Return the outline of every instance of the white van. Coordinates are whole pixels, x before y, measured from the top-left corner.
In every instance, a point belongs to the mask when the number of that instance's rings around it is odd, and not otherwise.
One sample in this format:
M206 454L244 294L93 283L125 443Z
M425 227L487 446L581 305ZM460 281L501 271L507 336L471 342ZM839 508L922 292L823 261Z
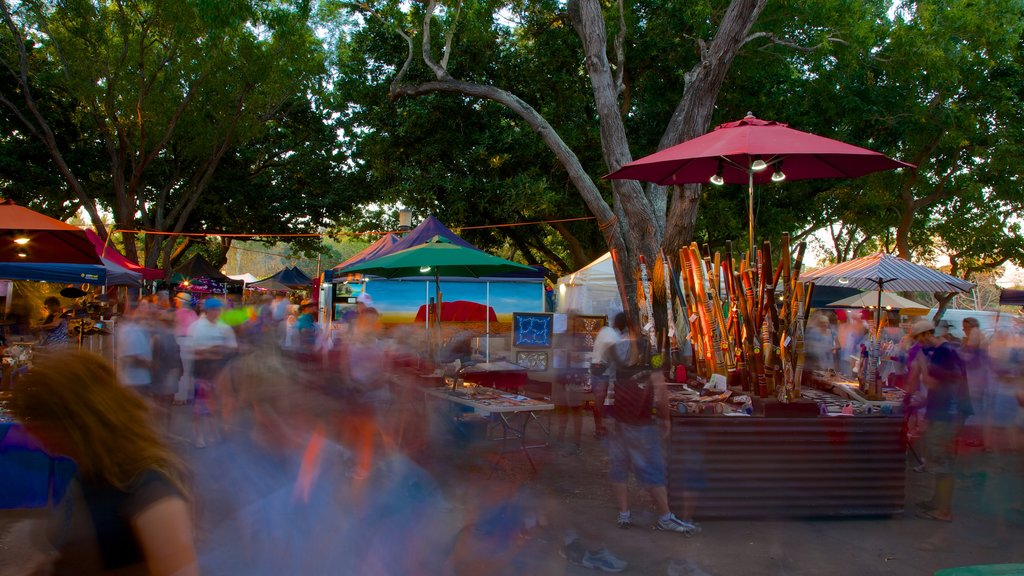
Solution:
M998 326L1000 330L1010 330L1014 328L1015 320L1019 321L1024 319L1020 314L980 310L946 309L940 321L948 321L951 325L949 332L957 338L964 338L962 323L964 319L973 317L978 320L980 328L986 337L991 337L995 330L998 317ZM938 309L933 307L925 318L932 319Z

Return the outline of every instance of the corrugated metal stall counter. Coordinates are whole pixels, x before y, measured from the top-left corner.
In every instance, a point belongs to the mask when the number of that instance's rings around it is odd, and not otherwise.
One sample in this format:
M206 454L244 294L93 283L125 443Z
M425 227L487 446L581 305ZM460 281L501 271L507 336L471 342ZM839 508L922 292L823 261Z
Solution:
M672 432L667 455L670 504L674 510L682 509L684 487L695 491L697 518L735 517L740 518L892 515L903 512L905 488L905 436L903 419L896 417L842 417L786 418L703 416L673 415Z

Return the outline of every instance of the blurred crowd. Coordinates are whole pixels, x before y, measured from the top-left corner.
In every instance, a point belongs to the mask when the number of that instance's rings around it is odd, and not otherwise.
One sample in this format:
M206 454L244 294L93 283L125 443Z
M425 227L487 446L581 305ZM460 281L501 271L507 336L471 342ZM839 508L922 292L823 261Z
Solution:
M471 459L455 451L439 454L424 404L423 386L436 385L434 360L471 357L468 338L461 334L433 354L421 328L411 326L384 327L370 297L364 293L342 320L323 327L312 304L271 297L245 305L182 293L145 299L127 309L115 328L114 363L70 346L38 354L34 367L17 380L6 410L53 455L73 459L79 470L67 494L52 506L45 541L29 574L273 574L448 575L564 574L567 562L617 572L627 565L586 535L588 529L569 525L562 506L536 487L502 479L484 459Z
M114 366L96 355L68 350L41 354L31 370L16 381L7 410L53 454L70 457L78 466L77 482L53 508L48 530L49 553L40 555L35 573L82 574L278 574L443 575L564 574L568 563L615 573L627 564L599 543L590 526L575 525L561 504L539 487L502 479L487 464L455 451L442 455L424 404L423 386L438 385L436 361L473 360L472 343L462 334L433 352L422 327L408 325L385 328L367 293L337 322L319 323L315 304L271 296L242 306L219 298L164 293L133 305L117 324ZM1024 401L1024 325L983 335L975 319L964 320L962 340L925 320L901 327L894 317L881 330L882 379L907 391L922 469L935 477L933 496L919 505L921 518L951 522L957 446L965 426L973 422L984 431L975 442L994 457L981 468L991 503L1002 511L1020 505L1021 406ZM644 364L643 341L619 314L588 343L568 342L566 365L586 364L584 371L564 370L552 385L555 448L562 459L583 453L582 421L588 393L594 396L594 437L608 457L610 523L626 530L640 522L629 506L633 483L649 494L656 529L690 536L702 530L693 515L703 480L698 459L687 472L679 518L669 509L664 449L671 430L665 376ZM809 321L806 337L807 368L863 378L870 326L857 316L838 326L820 314Z

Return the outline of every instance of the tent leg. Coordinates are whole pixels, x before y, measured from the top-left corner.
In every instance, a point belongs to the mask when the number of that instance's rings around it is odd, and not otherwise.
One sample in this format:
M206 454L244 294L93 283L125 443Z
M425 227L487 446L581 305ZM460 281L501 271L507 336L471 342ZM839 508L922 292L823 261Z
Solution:
M489 317L490 313L490 290L489 292L490 284L488 281L486 284L486 295L485 318L486 329L485 330L486 335L485 346L485 362L489 362L489 351L490 329Z

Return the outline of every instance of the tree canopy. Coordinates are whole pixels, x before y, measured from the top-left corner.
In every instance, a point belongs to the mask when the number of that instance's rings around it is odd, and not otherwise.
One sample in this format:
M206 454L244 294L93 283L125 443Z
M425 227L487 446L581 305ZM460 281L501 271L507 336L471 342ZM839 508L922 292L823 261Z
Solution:
M1019 170L1024 90L1024 9L1017 0L925 1L616 0L365 1L229 0L56 2L0 0L6 31L0 38L0 124L0 185L4 193L62 218L83 207L103 231L101 215L112 215L117 228L175 231L288 232L317 230L340 224L359 229L394 227L394 207L405 206L421 216L436 214L453 228L593 216L597 220L464 231L471 242L562 273L577 268L609 248L619 250L623 298L632 304L635 287L634 261L696 240L713 244L747 239L746 190L740 186L668 188L600 178L629 161L699 135L720 123L752 113L918 164L918 170L878 174L850 181L788 182L757 187L756 216L760 240L788 232L798 239L816 237L828 258L841 260L879 249L919 258L949 255L954 272L968 277L1012 262L1024 265L1024 243L1017 215L1024 206ZM153 236L144 243L147 264L172 260L174 243Z

